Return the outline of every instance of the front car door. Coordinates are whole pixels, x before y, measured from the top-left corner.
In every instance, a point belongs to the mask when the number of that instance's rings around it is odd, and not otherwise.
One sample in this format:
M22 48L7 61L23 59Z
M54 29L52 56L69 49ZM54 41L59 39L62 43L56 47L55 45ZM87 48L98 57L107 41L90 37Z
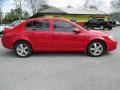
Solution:
M77 28L77 27L70 23L62 20L54 20L53 23L54 30L52 38L53 46L52 46L54 51L82 51L83 43L84 43L83 40L84 40L83 33L76 34L72 31L76 28Z

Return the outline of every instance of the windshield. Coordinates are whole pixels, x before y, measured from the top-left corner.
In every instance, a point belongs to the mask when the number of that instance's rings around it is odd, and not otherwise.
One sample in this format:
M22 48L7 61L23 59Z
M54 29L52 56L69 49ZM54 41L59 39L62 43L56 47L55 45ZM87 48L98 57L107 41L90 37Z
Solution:
M12 27L16 26L24 21L25 20L19 20L17 21L12 22L14 23L9 24L10 27Z

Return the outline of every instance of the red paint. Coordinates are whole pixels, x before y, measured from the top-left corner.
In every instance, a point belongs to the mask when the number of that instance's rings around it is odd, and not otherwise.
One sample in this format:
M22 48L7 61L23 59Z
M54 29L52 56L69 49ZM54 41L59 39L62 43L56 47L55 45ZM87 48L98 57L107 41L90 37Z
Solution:
M35 18L37 19L33 19L27 20L23 22L17 26L10 29L8 28L4 30L2 39L2 43L5 48L7 48L12 49L14 45L17 41L23 40L29 42L31 44L33 51L85 51L89 43L94 40L102 40L106 44L108 52L114 50L117 46L117 42L112 40L109 38L109 34L103 32L91 30L87 30L76 24L70 21L65 19L51 18ZM73 25L80 30L80 33L76 34L74 33L76 32L58 32L54 30L53 24L53 20L62 20L69 23ZM27 30L26 28L26 24L29 22L33 21L36 20L49 20L49 31L43 31Z

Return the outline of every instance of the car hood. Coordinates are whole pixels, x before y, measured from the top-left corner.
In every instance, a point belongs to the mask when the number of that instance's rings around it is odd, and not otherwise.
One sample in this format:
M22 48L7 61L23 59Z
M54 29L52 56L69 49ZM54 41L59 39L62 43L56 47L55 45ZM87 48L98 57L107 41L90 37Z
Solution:
M104 31L91 30L88 30L88 33L100 36L109 36L109 33L108 33Z

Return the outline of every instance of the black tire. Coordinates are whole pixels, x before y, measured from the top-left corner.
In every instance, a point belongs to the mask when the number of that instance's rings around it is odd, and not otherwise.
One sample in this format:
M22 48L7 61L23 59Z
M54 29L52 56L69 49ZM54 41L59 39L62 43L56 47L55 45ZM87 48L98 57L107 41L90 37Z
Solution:
M32 47L31 46L28 42L24 41L20 41L16 43L15 42L14 48L15 54L20 57L29 57L32 53ZM21 56L19 50L18 52L18 47L20 51L20 45L23 45L24 49L21 50L28 52L24 55L21 54ZM26 51L25 49L26 47ZM24 53L24 52L23 51L23 53Z
M97 57L102 56L106 51L106 47L104 43L100 41L92 41L88 46L86 52L86 54L90 55L88 56ZM101 45L101 52L100 53L95 55L94 53L93 55L92 49L91 49L93 44L95 44L95 43L99 45ZM96 53L97 53L97 52L96 51Z

